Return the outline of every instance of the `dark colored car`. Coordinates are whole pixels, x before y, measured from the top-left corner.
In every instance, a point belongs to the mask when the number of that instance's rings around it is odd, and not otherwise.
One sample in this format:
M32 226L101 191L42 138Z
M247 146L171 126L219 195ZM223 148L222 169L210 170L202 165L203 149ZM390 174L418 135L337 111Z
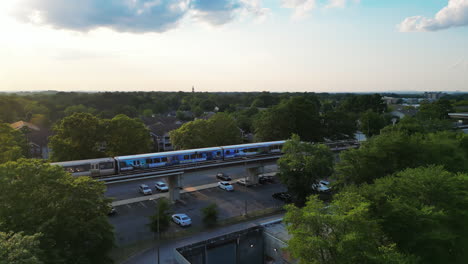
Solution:
M231 178L229 176L222 172L218 172L216 175L216 179L217 178L223 181L231 181Z
M258 179L260 184L271 183L275 182L274 181L274 180L273 176L260 176Z
M292 198L290 194L286 192L282 192L280 193L275 193L271 196L274 198L285 202L286 203L290 203L292 202Z

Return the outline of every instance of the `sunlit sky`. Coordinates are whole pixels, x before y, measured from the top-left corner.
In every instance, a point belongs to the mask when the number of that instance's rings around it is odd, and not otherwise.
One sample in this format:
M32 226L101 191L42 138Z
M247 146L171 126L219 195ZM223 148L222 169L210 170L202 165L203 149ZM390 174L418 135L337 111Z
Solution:
M62 90L67 91L190 91L193 84L197 91L247 91L372 92L395 91L468 91L468 0L241 0L6 0L0 2L0 91Z

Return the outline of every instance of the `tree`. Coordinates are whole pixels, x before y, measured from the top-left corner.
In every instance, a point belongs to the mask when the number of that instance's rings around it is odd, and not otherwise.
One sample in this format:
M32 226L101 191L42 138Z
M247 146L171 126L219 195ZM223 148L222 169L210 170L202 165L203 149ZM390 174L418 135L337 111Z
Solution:
M206 207L205 206L202 210L203 217L203 221L206 227L213 227L217 224L218 216L218 209L216 204L214 203L212 203Z
M351 95L347 97L339 107L341 111L346 112L352 112L358 114L370 110L377 113L382 113L387 110L387 106L383 100L381 95L377 94L371 95Z
M277 140L282 140L291 137L292 133L297 134L304 140L309 141L319 141L323 140L323 132L321 127L319 114L320 104L317 98L310 96L307 98L300 96L296 96L287 100L283 100L280 104L260 113L254 124L256 137L260 140L264 141Z
M22 232L18 233L7 232L9 233L0 232L0 264L38 264L47 263L40 260L40 255L42 254L42 250L39 247L39 242L40 234L30 235L24 235Z
M458 133L448 132L441 132L429 134L419 134L409 135L403 132L397 131L393 131L374 137L363 143L359 149L354 149L345 151L340 154L340 161L337 165L335 175L342 184L356 184L371 183L376 179L386 176L407 168L415 168L421 166L432 164L438 164L453 172L463 172L468 170L468 157L462 146L462 138Z
M104 131L102 121L94 115L87 113L75 113L70 116L66 117L56 124L54 128L55 135L49 138L49 146L52 150L51 157L52 161L57 161L76 160L103 157L104 155L100 148L101 145L104 141Z
M0 163L4 163L8 161L15 161L20 158L28 156L29 152L29 147L26 140L25 136L19 131L15 130L7 124L0 123Z
M385 114L381 114L371 111L373 110L368 110L361 115L360 120L360 128L363 133L369 138L375 135L376 135L380 134L380 130L390 123L390 116Z
M128 116L122 114L114 117L113 119L105 121L106 127L105 139L106 145L106 154L109 156L115 156L135 154L148 153L151 149L152 144L149 130L146 127L141 120L129 118Z
M235 120L228 115L223 113L218 113L207 120L197 120L183 124L179 129L170 132L171 142L179 149L187 149L217 146L239 144L241 141L240 129L236 126Z
M352 192L344 192L336 196L332 203L326 206L317 196L310 196L304 208L298 208L293 205L287 205L285 219L288 232L292 237L288 242L287 250L303 264L314 264L319 263L323 264L370 263L416 263L415 258L399 253L392 242L387 239L380 229L378 222L371 218L369 213L370 203L360 195Z
M316 145L305 142L301 142L299 136L293 135L292 139L287 141L284 145L283 148L284 155L279 159L277 163L279 167L279 177L282 183L286 185L290 193L297 204L301 205L305 203L307 197L314 192L312 185L317 183L322 179L327 178L332 174L334 162L333 155L329 148L322 144Z
M0 165L0 215L1 229L17 233L22 231L26 235L42 234L39 238L40 248L44 253L40 260L45 263L111 263L108 254L113 245L114 238L112 226L109 224L107 216L109 199L104 197L105 185L88 177L73 177L64 171L62 167L51 165L42 161L22 159L16 162L10 162Z
M447 119L449 118L448 113L453 112L453 109L451 103L447 100L442 99L432 103L426 102L421 103L417 116L420 119L424 120L441 119L439 120Z
M355 134L357 130L356 119L355 115L339 111L331 111L324 114L323 117L324 134L326 138L333 140L353 139Z
M98 111L97 110L91 107L86 107L85 105L81 104L77 105L73 105L68 107L64 110L65 115L68 116L69 116L75 113L85 113L94 114Z
M210 146L221 146L232 145L241 143L241 133L239 128L238 128L234 119L228 115L224 113L218 113L208 119L207 124L208 131L207 135L210 141Z
M417 256L421 259L421 263L465 263L468 258L468 227L465 223L468 223L468 174L460 174L450 173L441 166L430 166L412 169L407 169L394 175L376 180L374 185L363 186L361 193L372 203L370 211L372 217L380 223L383 231L398 247L403 252Z
M169 227L171 219L171 210L170 205L168 200L164 198L160 198L157 202L157 205L155 214L150 217L150 226L151 230L155 233L162 232L166 231Z
M419 118L405 116L405 117L400 120L396 125L390 125L381 130L382 133L385 133L393 131L401 131L408 134L425 133L429 133L448 130L452 129L453 125L450 120L442 120L438 119L426 120Z

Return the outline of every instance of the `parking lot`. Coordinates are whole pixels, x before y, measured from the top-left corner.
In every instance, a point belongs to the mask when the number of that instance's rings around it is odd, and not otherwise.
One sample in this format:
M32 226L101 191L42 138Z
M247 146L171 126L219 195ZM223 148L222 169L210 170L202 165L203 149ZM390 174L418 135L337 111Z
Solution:
M173 213L184 213L190 216L192 220L192 226L183 228L171 223L170 230L166 233L178 232L183 229L200 227L203 225L201 209L212 203L218 204L219 220L221 220L268 208L281 207L284 203L271 197L273 193L285 191L285 187L277 182L255 186L246 187L237 184L233 184L235 189L233 192L228 192L219 188L212 188L189 193L185 193L181 195L181 201L172 206ZM110 217L110 222L114 225L116 234L116 244L121 245L131 244L141 240L152 239L154 235L150 230L148 226L150 216L154 214L156 209L156 201L150 200L116 207L117 214Z

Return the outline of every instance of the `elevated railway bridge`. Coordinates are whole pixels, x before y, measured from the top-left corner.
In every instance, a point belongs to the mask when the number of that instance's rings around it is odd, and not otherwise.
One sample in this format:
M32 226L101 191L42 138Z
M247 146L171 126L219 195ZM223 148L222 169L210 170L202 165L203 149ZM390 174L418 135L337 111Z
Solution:
M271 154L266 154L235 158L227 160L213 160L194 163L181 164L172 166L152 168L148 169L123 172L117 175L103 176L98 178L99 181L103 181L106 185L125 182L136 181L145 179L162 178L166 178L169 186L169 196L172 201L178 200L180 196L180 189L182 189L183 176L185 172L201 171L221 167L226 167L243 165L247 173L246 182L253 184L258 184L258 175L264 172L264 167L270 165L276 164L276 161L281 157L281 153L269 153ZM334 153L338 153L345 150L359 147L359 142L355 141L341 141L326 143Z

